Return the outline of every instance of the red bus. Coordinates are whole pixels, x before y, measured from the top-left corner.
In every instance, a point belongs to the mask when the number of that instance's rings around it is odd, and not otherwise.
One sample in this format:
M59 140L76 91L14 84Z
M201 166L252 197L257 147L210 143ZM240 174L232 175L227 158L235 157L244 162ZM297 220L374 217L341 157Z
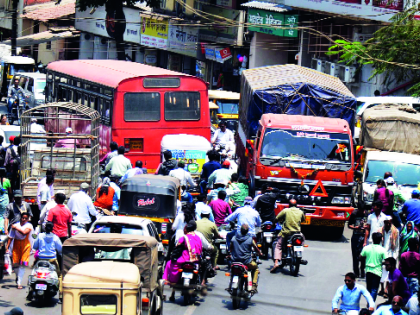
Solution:
M50 63L47 68L46 102L67 101L83 104L98 110L101 116L100 153L101 157L108 152L110 142L114 141L126 147L126 155L134 164L136 160L140 159L149 172L154 172L161 160L161 141L164 135L171 134L183 134L198 135L210 140L210 120L207 84L202 80L193 76L164 69L133 62L110 60L73 60L71 61L59 61Z

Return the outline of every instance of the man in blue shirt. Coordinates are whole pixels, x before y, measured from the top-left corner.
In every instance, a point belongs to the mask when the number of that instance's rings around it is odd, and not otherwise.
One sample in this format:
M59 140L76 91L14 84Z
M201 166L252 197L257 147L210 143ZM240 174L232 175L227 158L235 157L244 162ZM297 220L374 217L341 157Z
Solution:
M208 158L209 158L209 162L207 162L202 166L201 181L200 185L202 194L206 194L207 190L207 185L208 179L213 172L218 169L222 169L220 163L216 161L219 159L219 154L214 150L212 150L207 152Z
M412 195L412 199L406 201L403 206L402 211L404 213L407 215L407 222L410 221L414 221L414 222L416 226L420 226L420 191L416 189L417 190L413 190Z
M336 293L332 301L332 305L333 313L338 313L339 309L347 311L353 310L360 311L360 299L362 294L365 297L369 305L369 310L372 311L374 310L375 304L370 294L365 287L356 283L356 277L354 273L350 272L345 275L345 285L341 286L337 289ZM337 306L341 298L341 303L340 308Z
M402 297L398 296L395 296L392 300L392 301L391 305L385 305L378 308L372 315L408 315L405 311L401 309L404 305Z

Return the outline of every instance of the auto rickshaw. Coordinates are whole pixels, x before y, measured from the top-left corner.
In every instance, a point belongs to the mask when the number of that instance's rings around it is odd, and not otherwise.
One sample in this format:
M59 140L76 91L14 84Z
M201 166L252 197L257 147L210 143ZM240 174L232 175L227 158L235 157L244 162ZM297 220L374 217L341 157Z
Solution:
M118 214L123 215L143 217L147 218L154 222L157 229L163 245L163 251L159 252L159 260L162 264L167 252L168 245L173 233L171 228L177 213L178 201L180 198L180 185L179 180L173 177L158 175L138 175L129 178L122 183L121 188L120 205Z
M163 299L163 280L158 279L159 273L157 243L155 237L121 234L79 234L65 241L63 245L63 292L62 315L94 314L118 314L129 315L133 314L161 315ZM113 255L111 259L107 254L113 254L118 252L125 252L117 258Z
M227 128L236 133L238 122L238 111L239 107L240 93L228 91L218 90L209 90L208 92L210 104L214 103L217 107L217 109L213 111L217 111L217 119L214 119L213 117L211 106L210 107L212 122L216 129L218 126L214 125L217 120L217 124L221 121L226 122Z
M10 81L15 73L22 72L35 72L35 62L33 58L26 57L20 56L5 56L0 59L0 97L7 96L9 85L10 87Z

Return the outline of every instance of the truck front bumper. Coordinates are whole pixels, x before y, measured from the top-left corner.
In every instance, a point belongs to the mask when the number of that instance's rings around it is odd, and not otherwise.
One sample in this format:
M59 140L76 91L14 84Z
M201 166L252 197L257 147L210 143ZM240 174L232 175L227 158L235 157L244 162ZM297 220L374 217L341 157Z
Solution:
M324 206L298 205L299 208L305 212L306 216L306 220L301 224L303 225L326 226L343 227L348 219L349 221L350 214L354 211L354 207L346 207ZM288 208L288 204L281 204L277 203L277 207L275 210L276 215L282 211L283 209Z

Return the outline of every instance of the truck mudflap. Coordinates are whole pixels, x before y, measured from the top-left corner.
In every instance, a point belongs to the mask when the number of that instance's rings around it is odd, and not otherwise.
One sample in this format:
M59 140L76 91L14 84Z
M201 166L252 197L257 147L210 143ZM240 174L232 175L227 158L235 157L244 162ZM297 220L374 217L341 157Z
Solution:
M345 207L323 206L302 205L298 205L299 208L305 212L306 216L305 222L302 222L302 225L323 226L340 227L344 227L346 221L348 221L351 213L354 211L354 207ZM284 209L288 207L288 204L283 204L277 203L277 207L275 210L276 215Z

